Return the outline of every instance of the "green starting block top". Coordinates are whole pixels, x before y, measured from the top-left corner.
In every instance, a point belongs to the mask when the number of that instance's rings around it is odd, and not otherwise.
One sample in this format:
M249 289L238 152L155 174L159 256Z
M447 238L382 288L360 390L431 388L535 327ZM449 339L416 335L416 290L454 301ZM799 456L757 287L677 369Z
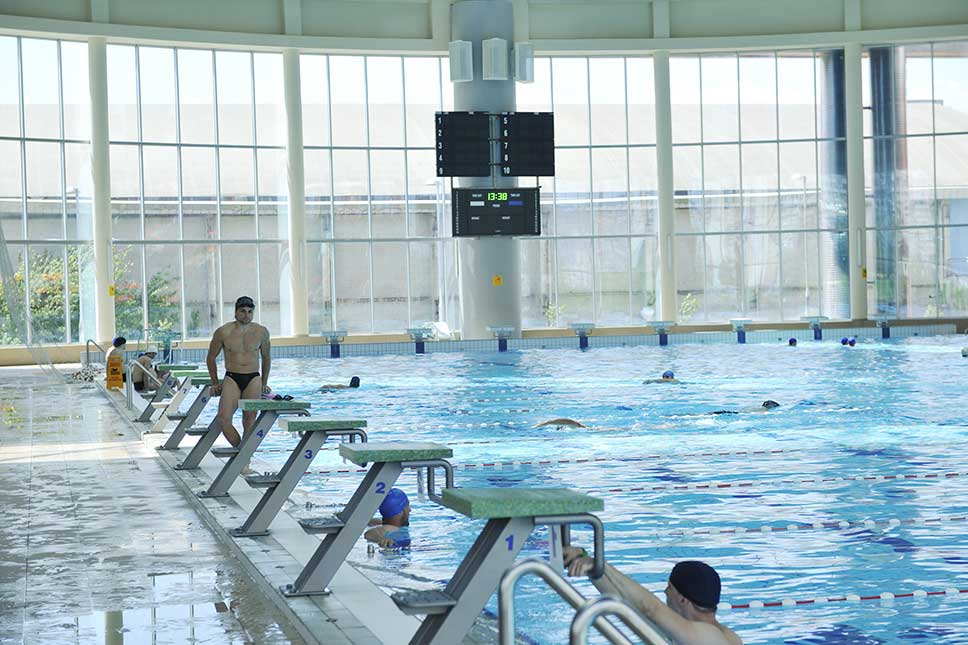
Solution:
M196 370L200 367L195 364L177 364L161 363L156 366L159 371L191 371Z
M206 371L176 368L168 371L177 378L188 376L199 375L203 375L207 376L210 374Z
M577 514L603 511L604 506L603 500L568 489L555 488L547 489L521 488L444 488L443 493L442 504L470 518L502 518Z
M451 458L453 454L452 449L444 445L430 442L380 442L376 443L358 443L352 444L344 443L339 446L340 455L358 465L376 462L396 462Z
M292 400L249 399L241 399L239 402L239 408L244 411L282 411L303 409L307 409L311 407L311 403L307 402Z
M327 420L315 418L302 418L300 419L281 419L279 422L280 428L285 431L298 432L330 430L359 429L367 427L367 422L364 420Z
M211 385L211 378L209 374L205 373L192 373L187 376L190 376L192 385Z

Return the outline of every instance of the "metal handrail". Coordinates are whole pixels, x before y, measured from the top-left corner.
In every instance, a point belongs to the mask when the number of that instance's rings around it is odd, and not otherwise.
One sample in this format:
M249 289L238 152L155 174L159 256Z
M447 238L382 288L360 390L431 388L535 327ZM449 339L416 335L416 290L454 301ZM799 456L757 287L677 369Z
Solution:
M126 403L129 410L133 409L133 393L134 389L133 378L133 368L136 367L142 370L146 376L156 383L158 388L164 387L164 384L158 379L146 368L136 360L128 361L126 370L127 374L126 388Z
M514 590L518 579L527 574L533 574L541 578L563 599L577 611L586 605L587 599L569 582L549 564L538 558L530 558L522 561L506 571L502 577L499 587L498 597L499 629L499 645L515 645L514 610ZM603 617L598 617L593 623L595 628L612 643L623 645L632 645L630 641L613 625Z
M95 340L91 339L87 339L86 343L85 362L86 366L90 364L90 352L89 348L92 343L101 350L102 353L106 354L106 350L98 344Z
M623 600L612 596L603 596L586 603L576 614L572 621L570 632L570 645L586 645L588 628L590 624L595 624L607 614L615 615L647 645L670 645L670 641L660 633L653 623L645 618L629 604Z

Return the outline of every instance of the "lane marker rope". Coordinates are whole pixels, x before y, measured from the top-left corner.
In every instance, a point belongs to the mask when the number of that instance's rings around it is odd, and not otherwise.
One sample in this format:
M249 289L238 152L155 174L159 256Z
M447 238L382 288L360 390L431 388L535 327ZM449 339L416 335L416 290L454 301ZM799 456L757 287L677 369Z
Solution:
M935 472L933 473L918 473L887 475L865 475L838 477L771 480L760 480L729 482L715 482L628 487L620 488L592 489L582 491L589 494L598 493L615 493L632 492L677 490L718 490L734 488L748 488L781 485L815 484L860 481L865 482L903 481L918 480L935 480L956 478L968 476L968 472Z
M961 594L968 594L968 589L947 588L942 590L928 591L920 589L909 592L896 593L890 592L883 592L879 594L867 595L848 594L843 596L825 597L797 600L788 598L777 601L761 601L757 600L735 604L722 602L718 605L718 609L729 610L783 607L791 607L839 602L855 602L877 600L884 601L905 598L925 598L931 596L957 596Z
M883 475L863 475L834 477L724 482L701 482L682 484L669 484L589 489L582 491L588 494L692 490L716 490L784 485L816 484L846 482L885 482L952 479L968 476L968 472L946 471L942 472L908 473ZM480 464L453 464L453 470L493 469L497 470L508 464L516 465L547 465L570 464L610 461L643 461L643 458L625 459L617 459L595 458L597 459L552 460L529 462L500 462ZM304 474L319 475L326 475L350 473L365 473L370 470L366 468L348 468L313 471L305 471Z
M765 533L831 529L843 530L855 528L871 529L876 528L908 526L933 526L947 523L968 521L968 514L958 516L941 516L925 518L874 520L840 520L793 523L785 525L766 525L748 528L744 527L728 527L686 528L646 534L655 537L675 537L697 535L742 534L747 533Z

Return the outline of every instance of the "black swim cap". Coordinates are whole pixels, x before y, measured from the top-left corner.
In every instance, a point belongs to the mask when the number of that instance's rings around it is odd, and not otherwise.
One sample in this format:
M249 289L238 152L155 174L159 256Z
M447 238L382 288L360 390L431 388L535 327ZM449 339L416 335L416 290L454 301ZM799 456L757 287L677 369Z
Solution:
M705 609L715 609L720 602L721 582L718 573L709 565L700 561L685 561L675 564L669 578L669 583L683 596L698 606Z
M243 307L255 308L255 304L252 298L247 296L241 296L236 300L235 307L236 310Z
M775 408L780 407L780 404L775 401L771 400L767 400L763 402L762 407L766 409L771 409Z
M349 385L353 388L358 388L360 385L360 378L357 376L353 376L350 381Z

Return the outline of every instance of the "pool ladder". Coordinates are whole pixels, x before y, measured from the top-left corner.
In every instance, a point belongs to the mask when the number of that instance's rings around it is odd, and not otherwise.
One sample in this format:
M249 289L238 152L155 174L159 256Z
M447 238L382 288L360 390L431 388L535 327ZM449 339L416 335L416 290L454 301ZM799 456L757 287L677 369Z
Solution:
M587 641L588 626L593 626L611 643L622 645L633 645L631 641L611 623L604 618L607 613L616 616L646 645L671 645L670 641L663 636L653 623L644 617L625 601L609 596L588 600L559 573L546 562L537 558L529 558L508 569L502 577L498 592L499 616L499 645L515 645L514 610L514 591L518 579L527 574L534 574L541 578L563 599L577 611L570 627L570 645L584 645Z

